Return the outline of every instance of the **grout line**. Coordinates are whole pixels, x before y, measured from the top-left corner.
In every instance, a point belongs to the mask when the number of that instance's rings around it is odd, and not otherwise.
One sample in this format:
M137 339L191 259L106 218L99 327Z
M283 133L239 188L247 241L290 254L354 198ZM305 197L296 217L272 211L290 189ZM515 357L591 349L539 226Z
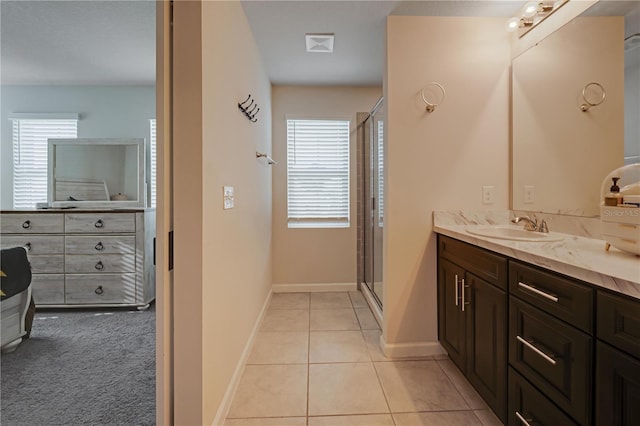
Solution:
M473 409L469 403L456 384L441 365L438 361L434 360L435 363L440 369L444 375L451 384L454 390L458 393L462 400L469 409L469 410L473 411ZM454 366L454 368L458 368L456 367Z
M372 365L374 369L374 371L380 387L382 391L388 411L392 419L393 424L396 425L394 417L390 407L389 401L387 396L387 392L386 392L379 374L375 365L375 362L372 361Z

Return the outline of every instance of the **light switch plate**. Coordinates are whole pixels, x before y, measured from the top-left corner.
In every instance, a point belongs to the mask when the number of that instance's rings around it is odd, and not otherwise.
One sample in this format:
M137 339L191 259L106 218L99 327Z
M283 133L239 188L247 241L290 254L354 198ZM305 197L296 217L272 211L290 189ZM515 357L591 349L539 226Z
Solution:
M494 186L482 186L482 203L485 204L493 204L494 202Z
M523 202L526 204L533 204L535 201L535 187L532 185L524 185Z
M231 186L224 186L223 189L223 208L224 210L231 209L234 207L234 188Z

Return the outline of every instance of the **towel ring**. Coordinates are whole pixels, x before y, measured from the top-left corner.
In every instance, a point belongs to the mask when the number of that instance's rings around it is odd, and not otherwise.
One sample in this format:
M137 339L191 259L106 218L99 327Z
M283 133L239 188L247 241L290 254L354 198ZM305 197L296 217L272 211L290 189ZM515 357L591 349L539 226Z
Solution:
M584 112L588 111L592 107L597 106L603 103L606 97L606 92L603 86L596 82L590 82L583 88L582 93L582 97L585 102L579 108ZM586 90L591 86L595 86L600 88L601 92L601 97L599 101L595 103L588 101L586 95Z
M440 84L436 82L431 82L431 83L421 90L421 95L422 99L426 105L426 111L430 113L434 111L436 106L437 107L443 103L446 96L446 91L444 87ZM431 85L436 86L441 90L442 94L442 98L440 102L438 103L433 103L428 101L425 96L425 89Z

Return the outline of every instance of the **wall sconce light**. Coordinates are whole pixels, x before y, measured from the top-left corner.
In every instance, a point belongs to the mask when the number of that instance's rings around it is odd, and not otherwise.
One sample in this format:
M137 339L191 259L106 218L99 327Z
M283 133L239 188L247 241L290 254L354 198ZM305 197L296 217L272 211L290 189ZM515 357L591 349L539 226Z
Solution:
M522 9L520 16L510 18L507 23L507 31L514 31L518 30L518 36L521 37L569 1L570 0L556 0L554 1L534 1L526 3Z

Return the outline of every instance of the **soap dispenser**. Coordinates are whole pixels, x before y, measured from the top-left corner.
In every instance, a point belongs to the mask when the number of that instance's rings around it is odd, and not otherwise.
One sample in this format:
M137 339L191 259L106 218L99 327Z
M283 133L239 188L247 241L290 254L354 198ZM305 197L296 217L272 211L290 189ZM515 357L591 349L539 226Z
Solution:
M621 195L619 186L617 184L618 180L620 180L620 177L612 177L613 184L610 188L610 192L605 195L604 202L605 206L617 206L618 204L622 204L623 200Z

